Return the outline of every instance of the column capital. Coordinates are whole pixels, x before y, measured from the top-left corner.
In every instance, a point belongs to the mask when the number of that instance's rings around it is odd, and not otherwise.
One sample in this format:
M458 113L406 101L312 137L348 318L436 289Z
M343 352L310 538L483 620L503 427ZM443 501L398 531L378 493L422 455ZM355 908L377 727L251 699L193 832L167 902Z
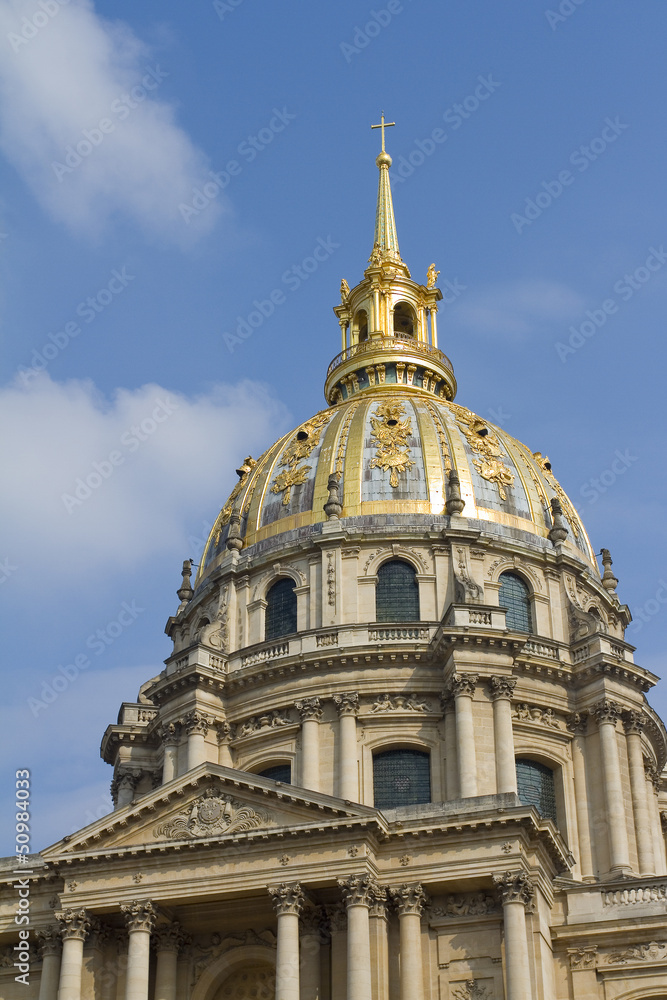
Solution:
M614 701L604 699L593 706L593 712L595 715L598 726L609 723L615 726L617 720L621 715L621 707Z
M130 933L140 930L143 931L152 931L157 916L157 912L151 900L133 900L129 902L121 904L120 908L124 916L127 928Z
M414 914L421 917L425 906L428 902L428 898L420 883L413 883L409 884L404 884L399 887L390 887L389 893L396 906L399 916L407 914Z
M376 898L382 894L379 886L372 876L366 874L352 875L347 879L338 879L338 884L341 889L345 903L348 908L355 905L361 905L370 907Z
M490 697L494 700L503 699L512 700L515 687L517 683L517 679L504 675L492 675L489 679L489 689Z
M377 893L374 897L369 909L369 916L387 920L389 887L377 885Z
M116 772L111 782L110 791L111 797L115 804L117 803L118 795L121 789L128 789L132 794L132 798L142 776L142 772L121 766L117 768Z
M319 698L315 697L295 701L295 707L300 714L302 722L314 720L319 721L322 715L322 710Z
M268 887L268 892L272 899L275 911L279 916L285 914L292 914L299 915L304 904L305 898L300 883L283 883L278 885Z
M195 709L186 714L182 722L188 735L201 735L206 736L211 724L211 719L203 713Z
M570 732L575 736L586 735L589 716L587 712L576 713L571 713L566 716L566 726L569 732Z
M660 774L656 767L650 762L644 762L644 768L646 779L652 783L655 792L658 793L660 789Z
M91 917L91 925L89 931L89 937L88 942L90 946L101 950L110 939L112 935L112 930L108 925L101 923L96 917Z
M456 673L450 678L449 687L454 697L460 696L473 697L479 677L478 673Z
M173 923L156 927L151 938L157 952L165 951L178 953L181 947L185 942L185 936L179 922L173 922Z
M344 693L333 695L333 701L340 716L352 715L357 717L359 710L359 695L355 692L346 692Z
M625 731L627 735L634 734L641 735L646 723L646 717L642 711L634 710L628 710L623 713L622 719Z
M61 926L60 931L63 940L74 939L85 941L89 931L91 923L90 916L85 909L75 910L68 908L54 913Z
M309 904L305 906L300 915L301 926L303 935L317 936L321 937L323 925L326 921L326 914L321 906Z
M37 931L38 946L40 953L43 958L49 955L59 955L62 950L62 938L59 929L54 926L50 926Z
M162 743L166 746L172 746L177 745L180 739L181 731L181 724L178 722L171 722L161 726L159 732L159 736Z
M494 884L500 892L503 904L518 902L529 906L533 900L535 890L533 881L523 870L507 871L503 873L493 875Z

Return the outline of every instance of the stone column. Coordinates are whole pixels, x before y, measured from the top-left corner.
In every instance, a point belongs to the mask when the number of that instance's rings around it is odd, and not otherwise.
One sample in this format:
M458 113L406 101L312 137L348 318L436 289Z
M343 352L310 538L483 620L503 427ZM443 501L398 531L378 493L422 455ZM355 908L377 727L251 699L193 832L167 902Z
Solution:
M310 698L294 702L302 721L302 740L300 776L300 783L302 787L320 792L319 721L322 715L322 711L319 698ZM355 753L356 751L356 731L355 733Z
M180 924L174 921L174 923L156 928L153 938L157 955L157 961L154 1000L176 1000L178 994L176 989L178 953L184 938Z
M162 783L164 784L174 779L177 775L178 769L177 765L178 759L178 746L180 739L180 724L172 722L162 727L160 734L161 740L163 744L163 762Z
M527 932L525 916L526 906L532 904L534 893L534 886L529 876L522 871L509 871L492 876L494 883L500 891L503 905L505 948L505 960L506 1000L531 1000L533 994L530 974Z
M187 767L188 771L206 762L207 758L206 738L211 722L209 718L198 710L193 710L186 715L184 723L188 737Z
M588 721L588 713L573 713L567 717L567 728L573 734L572 747L573 776L579 850L578 855L581 876L584 881L595 881L593 865L588 806L589 799L586 769L585 744L585 737Z
M59 983L62 946L63 942L59 930L54 927L50 927L37 932L38 944L42 959L42 969L39 993L39 1000L57 1000Z
M656 873L653 845L653 840L641 741L641 734L647 718L639 711L629 711L624 714L623 720L627 741L629 773L634 819L639 875L651 875Z
M347 909L347 1000L372 1000L369 908L380 892L377 884L369 875L356 875L344 880L338 880Z
M226 767L233 768L233 762L230 743L234 736L234 728L229 722L225 721L216 724L216 731L218 746L218 764Z
M312 907L301 913L301 928L300 951L301 970L300 995L301 1000L320 1000L321 994L321 965L322 929L323 912L320 907Z
M357 803L359 796L356 719L359 708L359 698L358 693L347 693L334 695L333 700L339 714L339 744L338 797Z
M490 677L490 694L493 702L494 740L497 793L517 792L517 782L511 707L511 703L517 680L508 676L496 675Z
M140 779L140 774L121 766L117 769L111 784L111 794L117 809L122 808L132 802L136 788Z
M459 797L456 734L455 707L454 700L451 690L444 690L441 695L441 706L443 714L445 759L445 800L448 801Z
M148 1000L151 931L156 920L156 912L151 901L134 900L125 904L121 904L121 910L124 915L129 937L128 944L128 957L125 996L125 1000Z
M607 826L609 839L610 870L613 874L631 875L624 800L616 731L616 721L620 714L620 707L615 703L607 700L603 700L594 707L599 729L601 766Z
M421 917L426 897L420 883L413 883L390 889L390 893L397 907L399 918L400 948L400 1000L424 1000L424 985L421 932Z
M330 991L330 998L345 997L347 980L347 919L345 909L345 903L327 904L326 911L329 922L331 936L330 955L331 978Z
M277 914L276 992L274 1000L300 1000L299 914L304 902L304 896L300 885L283 883L268 889Z
M89 961L84 960L82 984L82 992L85 997L90 996L96 998L101 997L105 992L106 979L103 960L106 946L112 935L111 929L92 916L89 931L89 936L84 951L89 950Z
M477 795L477 776L476 757L472 707L475 688L479 675L474 673L454 675L451 680L451 689L455 699L457 758L459 793L460 798L473 797Z
M667 860L662 819L664 815L660 813L659 804L660 775L654 766L648 763L644 767L647 784L647 795L651 818L651 822L655 868L656 875L667 875Z
M58 1000L81 1000L81 985L83 957L83 945L90 927L90 919L85 909L75 911L68 908L55 914L61 925L61 936L63 941L58 994Z
M387 894L385 888L379 887L378 895L374 897L369 910L370 926L371 961L371 979L373 1000L388 1000L389 994L389 957L387 903Z

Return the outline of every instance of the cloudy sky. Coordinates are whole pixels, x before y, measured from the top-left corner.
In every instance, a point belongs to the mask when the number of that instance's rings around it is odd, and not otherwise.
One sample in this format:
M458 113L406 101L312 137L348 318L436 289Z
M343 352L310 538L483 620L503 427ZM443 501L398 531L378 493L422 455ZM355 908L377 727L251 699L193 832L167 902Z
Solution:
M98 758L101 733L170 652L163 623L175 611L182 558L199 558L207 532L235 479L238 462L320 408L325 367L340 345L334 306L341 278L357 283L372 245L379 113L398 124L387 133L402 254L417 277L435 260L446 295L439 321L441 346L455 363L460 401L550 457L556 474L584 517L595 548L610 547L622 597L636 616L628 635L643 666L662 674L667 598L667 476L663 430L667 291L664 80L665 6L660 0L501 5L491 0L393 0L389 3L270 4L254 1L0 0L0 292L2 460L0 583L5 614L0 853L10 853L13 770L33 770L36 849L107 812L110 771ZM300 266L322 244L328 249L314 273ZM667 696L658 689L651 702L667 715ZM248 315L265 312L248 337Z

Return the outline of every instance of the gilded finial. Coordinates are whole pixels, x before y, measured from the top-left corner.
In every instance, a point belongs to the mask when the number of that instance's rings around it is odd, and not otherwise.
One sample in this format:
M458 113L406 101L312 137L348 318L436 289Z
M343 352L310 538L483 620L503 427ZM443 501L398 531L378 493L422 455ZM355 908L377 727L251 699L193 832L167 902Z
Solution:
M388 155L385 149L385 128L395 126L396 122L386 123L384 117L384 113L382 110L381 115L381 122L382 123L370 126L373 129L381 128L381 153L378 160L382 154ZM391 157L387 166L391 166Z
M395 126L395 122L387 123L382 112L380 124L371 126L372 129L381 128L381 151L376 160L376 164L380 171L376 215L373 252L370 260L371 264L377 264L387 260L396 263L402 264L398 243L389 176L389 168L392 164L392 158L385 150L385 128Z
M343 278L340 285L340 290L341 300L342 304L347 304L349 297L350 289L347 280Z
M435 263L431 263L427 271L427 288L430 289L436 287L437 279L441 271L436 270Z

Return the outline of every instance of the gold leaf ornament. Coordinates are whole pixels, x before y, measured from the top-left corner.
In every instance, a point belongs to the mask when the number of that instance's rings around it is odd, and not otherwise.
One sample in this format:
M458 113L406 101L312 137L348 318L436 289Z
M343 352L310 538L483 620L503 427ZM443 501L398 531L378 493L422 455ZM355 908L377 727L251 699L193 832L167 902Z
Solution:
M489 482L493 482L497 486L500 497L503 501L507 500L506 487L513 486L515 475L505 466L499 440L496 435L483 420L466 408L451 404L456 416L457 421L475 455L473 462L480 475Z
M292 488L306 482L312 466L299 463L308 457L319 443L322 431L329 419L330 413L320 413L302 425L296 432L285 449L280 459L279 466L284 467L284 471L279 472L275 477L271 490L275 494L284 493L282 505L287 506L290 502Z
M415 464L409 457L409 447L406 442L412 431L409 417L405 417L405 407L401 402L390 400L380 404L371 416L372 436L379 445L369 468L379 468L385 471L390 471L390 484L394 489L399 486L399 473L404 473Z

